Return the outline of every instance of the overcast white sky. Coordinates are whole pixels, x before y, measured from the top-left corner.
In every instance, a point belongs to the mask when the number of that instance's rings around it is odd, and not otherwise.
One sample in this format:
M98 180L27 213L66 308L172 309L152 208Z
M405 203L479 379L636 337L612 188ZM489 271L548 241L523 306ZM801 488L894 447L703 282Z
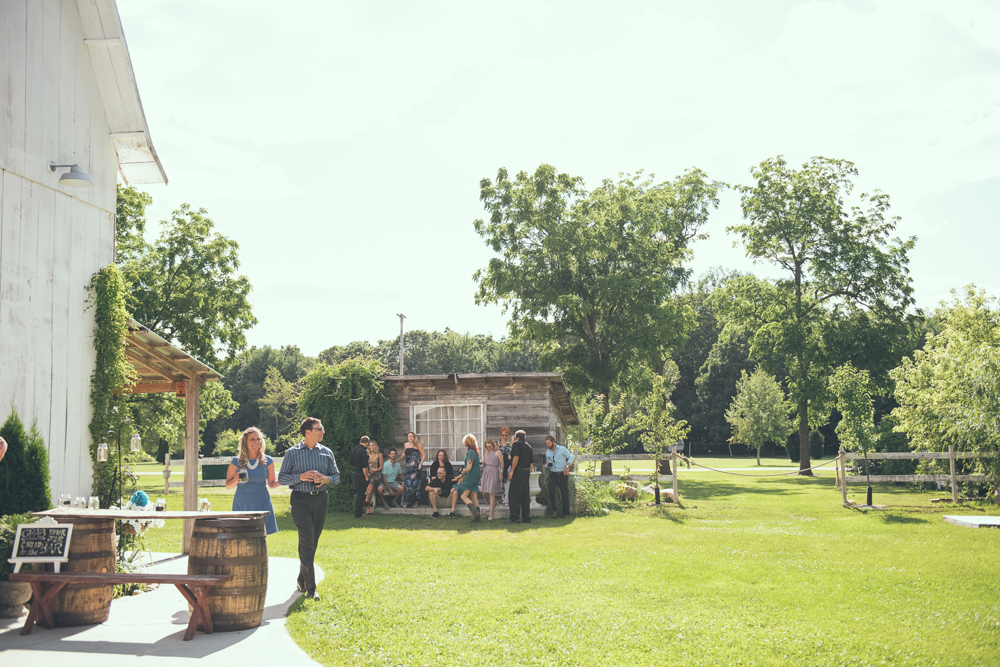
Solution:
M749 167L781 153L795 166L815 155L853 160L860 171L855 192L880 189L891 195L900 235L920 237L910 261L919 305L928 309L968 282L1000 295L996 256L1000 202L1000 2L727 1L669 2L265 2L217 0L117 0L151 135L171 184L145 187L155 199L149 221L163 220L182 203L206 208L221 232L237 241L259 323L247 336L252 345L297 345L310 356L334 344L397 336L399 312L407 315L406 328L505 335L506 321L499 308L475 306L473 273L492 256L471 223L485 214L478 199L480 178L495 176L498 168L532 171L544 162L596 185L601 179L641 169L667 181L692 166L728 183L747 183ZM740 218L738 198L729 192L706 228L711 238L694 246L693 270L699 274L714 266L756 271L724 230Z

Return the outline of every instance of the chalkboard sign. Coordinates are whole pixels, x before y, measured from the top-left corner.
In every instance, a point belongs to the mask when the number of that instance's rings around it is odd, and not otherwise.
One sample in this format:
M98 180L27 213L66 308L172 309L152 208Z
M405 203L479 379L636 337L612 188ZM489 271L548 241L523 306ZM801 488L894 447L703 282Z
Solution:
M60 524L47 517L36 523L18 525L12 555L7 561L15 564L15 572L19 571L20 565L24 563L49 562L56 564L55 569L59 572L59 563L67 561L73 526L72 524Z

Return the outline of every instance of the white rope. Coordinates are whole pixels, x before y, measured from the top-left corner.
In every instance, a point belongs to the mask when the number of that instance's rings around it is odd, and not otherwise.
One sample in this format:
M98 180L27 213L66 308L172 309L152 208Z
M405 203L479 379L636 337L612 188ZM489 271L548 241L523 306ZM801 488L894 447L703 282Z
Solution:
M800 469L789 472L765 474L752 474L740 473L717 469L702 465L693 461L688 462L699 467L721 473L738 476L755 477L787 476L794 475L798 475L807 470L813 470L836 462L839 459L835 458L827 462L805 469Z

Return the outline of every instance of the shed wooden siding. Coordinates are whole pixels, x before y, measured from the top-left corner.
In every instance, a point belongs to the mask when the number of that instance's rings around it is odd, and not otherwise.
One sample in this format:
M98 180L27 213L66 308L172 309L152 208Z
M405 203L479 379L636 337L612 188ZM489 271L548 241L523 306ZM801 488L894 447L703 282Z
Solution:
M92 471L89 453L90 379L95 360L92 337L94 327L93 312L86 310L86 286L95 272L113 261L117 156L87 48L76 2L72 0L3 0L0 4L0 413L5 420L12 401L28 426L35 418L49 450L52 492L86 496L91 491ZM90 189L69 188L58 184L64 168L51 173L46 166L50 160L58 164L78 163L96 184Z
M512 434L518 430L525 430L527 442L535 449L536 456L543 451L545 435L560 437L565 431L564 419L556 401L550 379L546 377L461 377L457 385L453 380L426 379L410 376L404 380L397 380L390 376L384 378L395 407L396 425L395 440L404 443L408 431L412 430L412 410L414 406L476 403L484 405L486 437L499 440L501 427L509 426Z

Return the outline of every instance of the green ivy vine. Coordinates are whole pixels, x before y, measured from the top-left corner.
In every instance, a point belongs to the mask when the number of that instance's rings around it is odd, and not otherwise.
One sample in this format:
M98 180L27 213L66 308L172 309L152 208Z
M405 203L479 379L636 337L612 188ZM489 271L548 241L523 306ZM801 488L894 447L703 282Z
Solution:
M92 409L90 453L94 470L94 493L100 497L101 507L109 507L116 469L110 455L107 462L101 463L97 462L97 446L105 437L109 429L116 428L124 417L125 407L122 392L135 383L134 370L125 355L129 316L125 306L126 285L121 271L113 264L95 273L88 286L90 293L89 306L94 308L96 326L93 339L96 352L96 363L91 379L91 401Z

